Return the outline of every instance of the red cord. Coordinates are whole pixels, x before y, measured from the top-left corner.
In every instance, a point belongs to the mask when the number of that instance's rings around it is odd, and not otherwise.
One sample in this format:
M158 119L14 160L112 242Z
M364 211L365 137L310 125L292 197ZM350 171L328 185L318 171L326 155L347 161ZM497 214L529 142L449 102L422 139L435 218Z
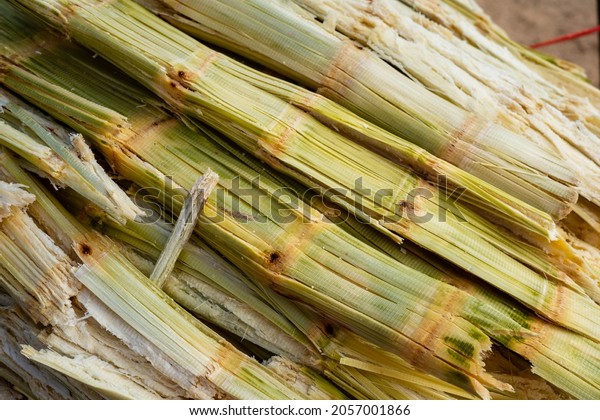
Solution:
M531 45L530 47L535 49L546 46L561 43L591 34L598 32L600 32L600 25L598 26L581 31L572 33L555 38L542 42Z

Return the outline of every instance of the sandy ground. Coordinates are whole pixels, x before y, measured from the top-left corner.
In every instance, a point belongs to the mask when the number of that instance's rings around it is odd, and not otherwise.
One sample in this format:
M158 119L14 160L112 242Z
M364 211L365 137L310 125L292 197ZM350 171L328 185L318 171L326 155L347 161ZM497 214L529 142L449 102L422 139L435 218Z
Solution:
M476 0L491 17L514 39L522 44L529 45L559 36L592 27L598 25L597 0ZM539 50L576 63L585 69L591 82L598 86L599 80L599 35L595 34L553 46L544 47Z

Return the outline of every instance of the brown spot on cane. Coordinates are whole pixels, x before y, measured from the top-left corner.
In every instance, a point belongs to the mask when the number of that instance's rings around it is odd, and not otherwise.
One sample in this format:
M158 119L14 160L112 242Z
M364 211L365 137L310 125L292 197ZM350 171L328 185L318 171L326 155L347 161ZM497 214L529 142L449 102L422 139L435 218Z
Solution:
M283 272L286 265L289 262L290 256L289 254L279 250L276 250L269 253L266 257L266 267L272 272L277 274L281 274Z
M371 19L366 17L362 17L360 21L360 23L364 26L369 29L371 29L375 28L375 24L374 23Z
M275 251L269 255L269 263L273 265L278 263L279 262L281 258L281 254L279 252Z
M81 243L83 244L80 244L80 250L83 255L91 255L92 253L92 249L89 244L85 243Z
M331 336L334 335L335 331L335 330L332 324L328 323L325 323L324 325L324 329L326 333L327 334Z
M286 230L282 230L281 236L273 240L270 249L263 254L263 266L273 273L285 275L285 268L294 263L304 251L304 248L309 244L315 234L319 233L324 225L319 223L308 222L305 219L299 218L288 224Z
M177 72L177 76L182 82L189 81L193 79L194 79L194 73L184 70L178 70Z

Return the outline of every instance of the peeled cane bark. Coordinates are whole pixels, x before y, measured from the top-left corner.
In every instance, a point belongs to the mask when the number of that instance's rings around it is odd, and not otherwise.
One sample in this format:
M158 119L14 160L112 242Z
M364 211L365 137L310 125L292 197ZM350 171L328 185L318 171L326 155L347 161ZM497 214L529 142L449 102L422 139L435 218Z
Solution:
M52 353L59 359L76 361L84 359L104 365L104 369L114 375L110 380L103 378L94 383L93 374L84 364L71 366L71 371L61 370L66 374L86 383L106 396L122 398L161 398L161 392L172 397L177 395L170 387L176 388L169 381L153 372L146 363L96 325L90 320L79 320L73 298L78 294L77 283L70 275L68 258L37 226L22 209L18 209L2 221L0 238L3 255L1 264L2 284L19 304L30 321L53 327L50 334L40 330L36 341L28 340L18 344L28 345L27 357L35 355L32 345L47 345L62 353ZM27 318L14 312L12 319L18 325L27 326ZM142 377L146 384L135 383Z
M208 197L218 182L218 176L209 170L193 185L185 200L180 214L171 234L160 255L149 277L149 279L162 288L168 276L173 269L178 258L185 245L189 240L198 221L199 215Z

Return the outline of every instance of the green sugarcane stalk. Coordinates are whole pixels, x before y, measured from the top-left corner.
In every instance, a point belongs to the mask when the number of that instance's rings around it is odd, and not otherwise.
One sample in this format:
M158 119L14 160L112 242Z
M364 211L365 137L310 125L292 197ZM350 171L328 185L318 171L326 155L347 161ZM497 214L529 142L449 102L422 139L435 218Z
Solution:
M141 345L136 351L157 352L138 340L146 340L166 355L174 365L167 368L166 374L175 374L177 370L184 372L184 376L174 375L177 382L189 381L184 388L190 395L203 396L227 395L239 398L302 398L303 394L290 388L273 373L223 342L219 336L189 315L158 289L123 257L107 239L86 229L68 216L61 220L71 222L64 230L78 232L71 237L78 257L83 263L74 272L74 278L82 282L92 294L80 296L86 307L98 321L130 346ZM41 203L49 217L67 213L37 183L10 161L10 156L3 156L3 169L18 181L25 182L36 197L47 196ZM27 266L31 270L43 268L42 260L37 260L16 270L11 258L19 254L10 251L14 247L9 240L1 244L11 249L3 254L3 267L15 277ZM42 283L47 287L62 287L64 282L59 280L58 285L51 282ZM57 318L53 325L68 325ZM22 248L31 255L33 248ZM40 277L29 276L30 282ZM62 294L70 293L60 288ZM111 311L102 309L106 305Z
M587 80L582 69L574 64L523 46L510 39L507 34L490 20L480 8L451 0L418 1L404 0L402 1L424 15L430 17L460 39L464 39L487 55L493 57L518 72L525 75L531 81L541 84L548 89L571 119L576 119L583 126L593 133L587 137L593 139L600 135L598 108L600 104L600 91ZM573 170L587 174L582 181L587 184L597 185L597 165L591 165L575 153L569 158L574 161ZM595 147L587 147L580 145L575 152L596 156ZM590 206L591 212L586 212L592 217L597 217L599 212L597 204ZM597 223L590 223L590 217L585 217L588 227L599 232ZM585 194L591 201L597 201L587 194ZM581 214L581 209L576 206L577 213ZM562 134L562 128L558 132Z
M512 300L488 287L483 287L444 261L407 242L401 251L395 243L387 238L368 229L363 225L345 217L347 228L356 236L372 244L405 264L441 281L445 281L475 296L510 317L532 333L519 337L513 337L500 335L491 337L530 361L534 372L563 390L580 399L598 399L600 387L600 344L547 322Z
M285 346L275 347L274 338L282 335L270 333L271 344L253 337L252 330L243 332L243 337L251 340L276 353L321 370L348 393L357 398L382 399L393 398L391 394L386 394L385 390L404 386L416 393L407 394L414 398L424 395L434 395L438 398L447 398L446 393L467 398L471 397L468 393L426 375L418 373L396 356L381 351L372 345L364 343L356 338L348 339L342 328L338 326L334 337L330 338L325 346L320 347L321 359L309 353L310 357L301 355L307 350L297 350L293 355ZM110 236L124 241L148 255L156 257L169 234L163 233L156 234L156 224L129 224L130 231L124 226L103 218L102 231ZM232 277L238 277L238 283L247 281L243 275L232 268L225 262L213 257L206 264L198 259L202 257L190 243L180 257L179 268L195 277L202 275L196 269L207 266L212 270L230 272L231 276L229 282L220 282L214 287L221 287L228 291L240 289L239 285L232 285ZM319 328L319 321L313 319L309 316L298 316L298 310L281 296L271 293L269 289L262 289L258 292L265 294L265 299L275 302L276 306L306 330L313 331L313 341ZM170 279L165 288L166 292L181 304L202 317L207 317L202 311L198 312L197 301L194 295L198 291L183 288L180 283ZM352 354L362 366L366 366L364 359L374 363L374 355L381 355L375 371L371 368L359 373L357 369L338 364L341 356ZM262 311L269 320L281 318L279 314L268 309ZM253 290L245 288L238 298L242 301L247 301ZM384 382L386 386L381 390L367 386L371 381ZM363 382L357 383L347 376L362 376ZM287 327L286 332L295 336L299 333ZM218 324L223 319L209 318L212 323ZM101 214L92 213L94 219L102 218ZM325 343L325 339L321 336L316 342ZM268 328L261 322L259 328ZM86 212L90 213L90 209L86 207ZM347 373L350 368L353 374ZM365 346L364 352L359 350ZM252 305L257 308L256 302Z
M39 361L44 362L62 371L87 382L101 390L105 394L114 397L123 398L128 396L124 394L118 394L116 391L106 388L106 382L112 382L106 378L103 382L88 375L89 369L84 366L80 365L74 360L61 356L53 352L35 352L28 348L27 353L29 357ZM162 242L157 238L156 229L157 225L153 224L139 225L129 221L128 226L136 226L134 234L141 235L149 229L155 231L154 237L149 240L150 243L156 244ZM455 394L466 397L470 394L465 394L460 389L436 382L429 378L429 384L433 384L434 388L441 388L445 390L449 390ZM177 297L191 292L183 290L179 292L182 287L177 285L182 283L172 283L166 287L168 292ZM407 394L414 398L422 393L440 398L445 397L443 392L425 389L422 391L418 389L419 394ZM199 264L207 272L214 269L216 261L206 262ZM112 223L114 229L122 229L125 227L118 223L113 223L110 219L106 219L106 223ZM269 320L277 319L278 315L272 311L267 314ZM291 349L290 352L299 351L295 355L296 357L306 350L298 349ZM162 232L165 236L165 240L169 237L168 233L158 229L158 238ZM188 248L188 262L189 256L198 257L197 252L190 252ZM337 371L345 369L336 366L332 367L330 362L330 369ZM198 267L198 260L193 258L191 266ZM346 388L350 392L360 397L353 388L349 390L346 383ZM387 386L399 387L398 383L387 383ZM330 391L330 395L335 397L340 395ZM383 398L391 398L390 394L384 394ZM220 287L227 287L232 285L221 284ZM327 389L322 384L320 388ZM274 336L271 334L270 339L272 340ZM407 372L405 377L410 377ZM374 396L370 394L366 395L370 397ZM227 290L231 293L231 288ZM380 378L378 382L383 382ZM421 385L422 381L416 385ZM412 376L416 375L413 371ZM241 295L245 295L242 291ZM249 297L245 296L246 300Z
M499 189L431 154L414 144L397 137L362 119L331 101L291 84L269 78L246 67L239 67L239 75L249 82L258 85L263 89L309 112L322 123L338 130L343 130L344 135L381 153L394 160L410 167L419 173L426 174L432 182L448 181L452 187L466 188L465 194L460 200L468 197L470 203L485 211L495 210L494 213L506 218L507 222L516 224L520 228L533 231L546 237L552 237L553 225L551 217L545 213L528 205Z
M24 132L19 132L7 124L0 126L4 131L13 134L10 136L6 135L0 139L14 140L7 143L37 168L44 169L46 174L51 177L52 182L59 185L68 185L76 191L82 192L87 198L91 199L99 206L106 209L106 201L104 196L97 193L93 187L89 187L75 174L69 168L62 160L52 154L51 150L42 146ZM29 106L8 93L4 91L5 103L13 109L27 110L29 115L34 115L34 110ZM52 136L56 133L66 133L66 129L44 116L43 125L47 129L46 135ZM310 351L295 344L284 353L302 358L309 357ZM187 296L183 287L184 283L180 281L172 285L171 291L182 297ZM136 208L138 215L142 212L134 205L129 200L107 176L103 174L104 178L109 180L109 185L113 190L117 189L125 198L124 203L130 202L130 207ZM281 322L280 318L271 310L268 314L264 314L268 320L277 320ZM0 117L7 119L13 115L7 110ZM221 278L221 286L226 288L232 286ZM214 262L204 262L205 272L209 271L208 267ZM130 218L128 225L136 225ZM80 148L87 147L84 143L80 143ZM114 214L113 207L109 207L111 214ZM35 114L37 119L42 119L41 115ZM270 334L270 340L274 339L275 335ZM61 229L54 229L55 235ZM64 242L69 243L70 239L68 237ZM20 125L14 124L18 129ZM99 172L101 168L94 169ZM67 133L62 136L67 138ZM80 187L83 182L84 188ZM294 335L300 334L296 331ZM37 151L42 148L42 152Z
M258 165L257 164L257 166L258 166Z
M541 253L521 243L521 248L528 248L525 255L520 255L520 260L532 264L533 254L537 253L536 261L541 265L534 266L540 271L547 273L554 271L553 276L562 276L549 265L554 265L569 276L589 294L597 303L600 299L600 290L597 284L598 275L591 264L587 264L584 257L578 255L577 250L570 246L563 236L557 233L549 220L543 221L544 216L530 208L522 207L518 210L506 204L505 195L500 191L493 191L468 174L442 160L436 158L405 142L406 150L401 159L418 173L428 173L428 179L435 178L449 181L449 189L456 186L466 188L463 201L470 204L474 202L478 212L487 215L489 219L497 221L502 220L500 224L524 234L522 229L537 231L531 224L519 222L520 216L526 214L549 229L543 236L552 236L553 240L549 245L532 237L533 242L542 248ZM260 83L265 89L309 112L319 120L335 130L359 142L393 154L389 146L394 136L376 126L370 124L345 109L318 95L312 94L287 83L274 83ZM580 202L574 207L578 215L585 199L581 198ZM512 248L513 255L517 255L518 249ZM485 197L486 203L481 201L481 197ZM513 217L503 218L510 213ZM494 235L494 232L488 229L489 234ZM452 193L446 189L445 195ZM241 69L240 74L248 73ZM500 213L495 212L501 207Z
M447 399L449 394L466 398L473 398L469 393L429 376L416 371L396 356L389 354L387 359L375 368L367 367L361 371L348 367L345 362L340 364L340 354L355 354L357 350L364 346L360 341L347 341L339 338L342 328L337 326L335 337L331 337L327 346L321 349L321 360L313 354L310 358L303 358L300 353L294 354L285 351L285 346L277 347L272 343L253 337L253 327L251 323L244 327L244 320L248 321L247 315L236 321L240 330L228 328L245 340L253 341L260 345L292 360L299 360L304 364L324 373L331 380L353 397L361 399L382 399L399 398L387 390L400 388L407 392L402 398L422 398L426 396L437 399ZM184 277L176 280L172 277L165 286L165 291L177 301L192 312L203 318L207 317L206 312L198 307L198 294L206 288L187 288L181 286L182 280L197 284L194 280ZM366 359L372 362L375 354L382 354L381 350L371 345L366 345L368 350L358 354L360 367L367 365ZM123 239L120 225L114 224L114 228L105 228L103 231L111 236L115 235ZM364 377L360 384L348 379L348 370L352 370L352 375ZM218 318L211 318L209 313L208 319L217 325L224 321L222 313ZM260 331L270 332L264 321L258 324ZM313 331L320 326L313 320ZM373 388L375 383L381 384L382 389ZM221 301L208 293L208 298L213 298L217 302ZM270 295L281 303L281 297ZM183 256L182 261L189 261L189 257ZM391 369L395 364L403 367ZM271 334L272 339L281 335ZM188 274L190 269L183 268ZM299 325L307 325L301 321Z
M529 360L535 373L577 398L590 399L598 398L600 379L600 344L547 322L508 297L478 283L467 275L438 257L408 242L404 243L401 248L389 238L376 232L352 218L338 207L314 199L314 195L308 195L306 199L318 209L328 215L332 222L342 227L349 233L381 250L406 265L424 274L455 286L475 296L532 332L517 337L504 334L500 331L491 334L491 338ZM292 182L293 188L301 192L303 187ZM385 361L380 364L386 366L394 365L394 361ZM356 361L357 365L364 366L361 361Z
M461 358L461 371L467 366L459 346L448 343L434 343L439 349L431 349L435 355L427 367L422 362L430 356L407 356L413 350L424 351L417 342L426 336L428 321L417 330L401 328L397 321L413 323L393 315L403 305L416 303L413 296L419 296L418 305L424 309L424 304L432 305L433 312L426 317L444 322L436 314L440 295L435 291L440 284L427 285L429 280L412 271L403 275L405 268L389 259L369 255L370 251L335 228L318 222L320 216L312 211L308 213L312 220L305 228L301 218L296 217L298 229L312 228L312 232L299 244L295 238L290 242L289 223L285 231L275 223L251 220L241 224L230 211L220 223L202 224L199 228L204 238L226 256L234 261L258 282L269 281L277 290L311 304L328 315L347 323L378 344L390 348L447 380L467 387L471 378L457 380L457 372L451 361L453 357ZM104 130L106 124L95 127L75 121L63 115L62 119L94 139L99 147L107 148L106 154L120 174L145 186L156 186L161 192L166 189L157 169L169 174L176 174L174 190L180 184L189 186L201 173L196 168L212 167L223 180L238 176L244 177L242 188L248 188L257 174L243 166L210 140L194 134L182 125L151 106L140 108L139 98L148 96L137 91L133 98L111 96L110 103L128 115L128 121L118 121L120 127L135 127L132 133ZM345 243L344 247L360 257L355 261L364 261L364 272L328 253L340 246L327 244ZM468 303L466 317L487 328L510 331L511 326L500 326L502 317L467 315L474 307ZM266 209L297 211L271 198L261 197ZM278 259L282 250L273 247L286 242L292 244L295 258ZM372 293L374 286L397 301L391 306ZM232 209L243 215L252 215L252 208L235 198L238 203ZM485 382L496 383L477 369L476 362L468 367L471 373ZM352 285L342 277L351 274L369 290ZM98 88L108 81L107 75L95 74L95 78ZM148 127L153 127L149 137L132 136L134 132L144 132ZM216 203L209 201L207 207L208 214L216 214ZM414 279L415 275L420 279L418 288L402 282ZM408 331L419 331L415 342L404 335ZM115 89L121 93L131 92L132 86L128 81L122 89ZM278 185L265 185L266 191L277 191ZM129 149L149 163L132 158ZM152 136L161 136L161 143L152 143ZM327 250L308 241L322 241ZM187 169L182 171L181 158L187 160ZM385 267L391 267L397 275L390 276ZM447 345L457 347L448 352L441 349ZM40 105L45 101L38 95L34 102ZM106 88L95 93L106 98ZM89 98L83 107L90 110L91 103ZM477 382L473 382L478 392L484 392ZM236 197L226 196L224 205ZM202 150L192 144L202 141ZM462 336L461 328L472 328L465 325L455 332ZM461 298L455 301L458 307L463 305ZM85 82L81 87L95 89ZM463 324L462 320L455 319L452 323ZM486 308L476 305L476 312ZM58 110L54 109L52 113L58 117ZM359 302L373 302L366 306ZM383 278L379 280L370 271ZM407 345L397 345L398 340ZM70 101L76 95L70 93Z
M597 186L600 173L597 168L600 158L594 147L598 140L597 130L586 125L599 118L600 114L586 99L571 95L566 99L563 91L543 79L505 51L501 55L497 49L485 53L456 37L433 21L424 19L423 15L400 2L358 1L349 5L338 0L319 2L311 0L293 0L297 4L321 18L333 20L337 30L360 43L422 83L432 91L443 95L465 110L481 114L483 118L491 119L522 135L531 142L541 144L540 148L554 151L562 160L572 162L572 170L581 183L579 191L590 200L600 203ZM436 0L428 4L439 12L431 16L437 19L445 20L443 2ZM459 12L452 19L454 27L464 28L465 23ZM481 41L482 36L472 40L474 45L490 45ZM424 7L426 1L417 7ZM494 53L502 58L497 60Z
M272 350L277 349L277 354L284 354L294 359L306 360L304 362L319 368L319 362L306 359L304 355L307 351L305 348L286 345L284 336L283 342L275 339L278 337L282 337L280 333L274 333L266 324L270 324L270 322L281 317L273 311L267 311L265 320L256 327L248 324L247 328L258 328L260 332L264 327L266 330L261 334L268 334L269 342L254 336L246 330L243 331L243 337L254 341ZM199 283L187 283L183 280L179 278L175 279L171 278L169 282L165 285L165 289L169 295L173 297L180 303L187 307L194 312L198 312L198 301L199 297L195 296L199 289L194 288L193 284ZM65 358L54 353L42 353L30 352L30 356L46 361L54 366L67 371L74 375L90 380L98 386L97 382L89 378L88 374L80 371L74 370L78 365L74 365L72 360ZM154 231L154 236L147 240L149 244L163 248L160 244L166 244L166 240L162 241L161 233L165 238L169 238L168 229L152 229L158 227L155 223L142 225L129 221L128 226L133 227L134 232L130 232L132 235L143 236L145 232ZM188 246L187 258L182 258L190 262L190 255L192 258L191 266L196 268L201 267L207 272L214 269L217 262L214 258L210 261L205 262L197 260L198 252L193 247ZM218 325L228 325L223 323L228 318L226 313L221 312L208 318ZM231 293L231 282L228 283L221 278L217 286L226 290L227 293ZM112 223L110 219L106 219L104 223L112 224L113 231L124 231L124 226L119 223ZM443 393L419 389L418 392L439 398L444 397ZM444 389L450 389L453 393L465 397L469 394L462 394L459 389L446 386ZM345 368L337 366L333 366L330 361L328 369L337 372ZM139 239L137 240L131 236L126 236L129 243L136 243L139 249ZM347 391L359 397L365 394L357 394L355 389L349 388L345 383ZM243 321L237 319L235 325L239 328L243 328ZM248 297L242 293L242 297L247 301ZM112 397L118 397L119 395L112 392ZM57 131L59 127L55 124L53 129ZM414 397L420 394L406 394ZM367 394L370 398L378 395ZM388 395L384 395L383 398L392 398ZM123 238L123 234L116 234L121 238ZM277 344L285 346L279 349ZM434 382L434 385L439 387L440 384ZM239 289L239 286L234 286L233 289ZM206 313L200 312L200 314L206 316ZM394 387L397 388L399 385L395 383ZM144 247L147 253L148 246ZM189 284L192 288L191 289L185 284ZM103 392L108 392L104 387ZM57 178L52 181L58 182ZM294 331L294 335L299 334ZM338 377L340 373L335 373ZM409 374L405 372L405 377ZM189 279L188 282L195 280ZM412 376L416 375L413 371ZM431 377L427 380L431 381Z
M70 376L88 384L103 382L107 384L100 394L121 398L160 398L159 392L169 387L167 379L163 377L153 383L155 373L146 361L137 358L119 342L92 323L88 322L77 322L76 308L71 305L72 297L78 293L76 284L68 270L72 267L65 255L22 209L16 209L10 216L3 219L0 228L0 247L3 253L0 270L3 285L31 318L32 325L36 321L46 327L51 326L52 330L49 334L42 331L38 334L39 340L46 345L67 354L63 355L53 352L58 360L71 360ZM86 358L90 365L103 366L108 375L113 375L110 380L103 378L95 382L89 368L79 363ZM29 339L21 343L32 349L31 344L37 344ZM137 383L135 378L145 377L143 382ZM97 390L99 386L91 386ZM60 371L69 374L64 369Z
M50 176L57 185L67 185L97 204L122 223L126 220L132 220L142 215L141 209L137 208L96 162L91 151L80 136L70 133L58 124L7 92L0 89L0 99L2 111L0 115L0 144L16 152L37 168Z
M300 363L318 368L319 359L312 345L302 333L266 302L270 299L277 299L280 306L290 306L289 302L283 300L276 294L263 299L260 292L244 275L203 244L197 241L185 245L177 264L180 275L176 277L170 277L163 288L168 294L189 311L217 325L259 345L272 352ZM157 259L172 233L169 225L159 220L146 223L130 222L125 225L117 224L101 212L88 206L81 210L69 202L69 208L81 220L91 219L91 223L104 234L131 247L151 259ZM130 258L142 272L150 273L150 267L138 258ZM214 306L217 310L215 314L207 313L203 304L207 306ZM232 329L226 322L233 314ZM204 299L216 299L214 304ZM221 308L227 308L226 312L217 311Z
M239 65L188 37L129 1L97 2L93 1L41 2L34 0L18 0L19 4L28 7L94 50L107 57L152 89L181 112L200 118L270 164L330 196L342 190L347 194L332 199L390 236L399 235L439 254L508 293L553 321L598 341L600 326L595 315L600 309L568 276L546 278L510 257L523 255L523 244L514 239L490 235L495 229L477 215L460 207L463 222L448 210L453 205L420 179L361 147L326 127L294 106L238 78L236 72ZM280 270L277 263L291 251L283 247L267 253L268 271ZM432 216L428 223L416 223L402 214L407 210ZM373 197L360 195L366 190L386 192L381 204ZM311 289L294 289L294 295L315 298ZM536 256L525 261L530 265L537 266ZM416 203L415 193L429 197ZM258 266L248 265L248 269L261 271L262 261ZM364 183L358 188L354 183L359 179ZM366 200L359 205L355 197ZM335 295L336 288L326 291ZM160 164L173 163L168 160Z
M427 66L437 62L453 75L445 86L431 86L434 91L444 91L446 95L456 97L449 91L453 84L471 87L470 103L460 104L464 108L486 115L484 109L494 110L491 117L515 131L522 133L533 142L543 144L543 148L553 150L562 160L572 162L572 169L581 183L579 191L590 200L600 203L596 185L600 175L598 168L600 157L594 147L598 140L598 128L593 125L600 115L597 109L591 106L587 99L570 95L566 99L563 89L549 83L524 65L513 60L508 64L467 44L461 39L450 36L446 30L430 21L416 24L423 15L398 2L384 3L375 0L370 6L358 5L357 13L374 11L371 22L379 28L373 31L381 34L367 37L363 27L357 30L350 29L357 20L353 19L340 25L348 36L368 45L384 57L406 68L410 68L411 64L406 62L404 50L414 48L416 61L422 60L421 68L411 73L426 84ZM341 4L334 0L329 4L333 9L317 7L326 13L335 13ZM300 4L313 10L316 4L311 0L295 0ZM511 56L505 53L503 59ZM497 97L488 98L489 94Z
M352 42L342 39L319 25L311 16L306 16L292 2L256 0L235 1L187 0L141 0L140 2L185 31L259 62L331 98L374 123L422 147L434 155L438 156L559 219L567 215L577 197L570 185L577 182L547 147L543 149L518 134L488 122L475 114L466 112L411 80L367 50L359 50Z
M185 282L178 279L178 281L170 281L167 285L166 291L177 300L185 306L186 302L190 306L191 304L191 309L197 309L197 302L194 298L190 299L196 291L196 289L190 289L185 286ZM279 352L279 354L285 354L294 358L298 357L302 360L309 360L311 365L318 362L310 362L310 359L304 359L309 357L306 349L302 349L301 347L289 347L289 343L287 349L285 342L278 343L284 345L283 349L288 351ZM268 328L261 334L269 334L269 340L273 341L274 337L281 336L281 334L275 334L269 333L269 327L264 324L258 326L259 330L262 330L262 328ZM200 266L206 271L209 271L214 269L215 260L211 262L207 262ZM275 319L280 318L280 316L272 311L268 312L270 313L264 314L268 317L267 325L271 321ZM267 348L269 348L269 343L272 350L278 348L272 346L276 343L270 343L262 339L257 342L262 345L267 344ZM146 230L145 227L151 228L156 226L154 225L140 225L137 229L137 233ZM454 388L450 387L449 389L453 391L456 394L462 395L464 397L469 395L461 392L458 388ZM244 293L248 293L248 289L242 291L239 295L245 299L249 298ZM246 336L246 331L244 331L244 338L252 340L252 335ZM220 286L223 288L227 288L232 285L222 284ZM219 321L221 320L220 316L216 315L218 317L212 320L215 321ZM439 398L443 395L441 392L436 394ZM197 256L197 253L191 252L191 256ZM241 324L239 321L236 326L239 328ZM116 226L115 229L121 228L124 226ZM198 264L191 264L198 268ZM341 368L331 368L335 370L339 370ZM348 390L351 392L354 392L353 388ZM227 292L229 293L232 291L228 288ZM131 227L133 222L128 222ZM55 355L50 354L50 356L55 357ZM110 223L110 220L107 220L107 223ZM154 241L157 240L155 235ZM386 398L390 398L389 394ZM432 396L431 391L428 391ZM163 231L158 233L164 233ZM297 335L297 332L293 333ZM197 259L195 262L198 263ZM314 356L309 356L314 358ZM435 384L438 386L440 384ZM146 246L146 250L148 249ZM188 251L188 255L190 254ZM289 325L287 328L289 329ZM399 385L395 385L396 387Z

